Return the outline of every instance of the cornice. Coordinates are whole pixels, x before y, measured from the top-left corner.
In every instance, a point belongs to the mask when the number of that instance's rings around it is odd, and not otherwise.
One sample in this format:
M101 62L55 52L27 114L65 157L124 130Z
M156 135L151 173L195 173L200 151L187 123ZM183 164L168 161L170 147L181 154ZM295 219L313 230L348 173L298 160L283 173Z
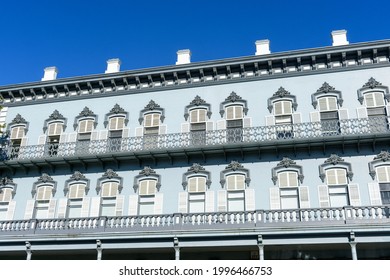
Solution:
M328 47L284 52L258 56L251 56L186 64L187 65L168 66L112 73L60 79L49 81L12 85L0 87L0 95L3 99L3 106L19 106L23 105L98 97L163 90L185 87L194 87L222 83L238 82L303 75L378 67L389 66L390 50L390 40L379 41L347 45L347 46ZM368 65L362 61L369 57L373 61ZM348 65L346 57L350 61L354 61L355 65ZM379 61L377 57L386 57L386 61ZM321 68L317 67L321 64L326 66ZM292 66L295 71L289 71ZM339 66L333 67L335 62Z

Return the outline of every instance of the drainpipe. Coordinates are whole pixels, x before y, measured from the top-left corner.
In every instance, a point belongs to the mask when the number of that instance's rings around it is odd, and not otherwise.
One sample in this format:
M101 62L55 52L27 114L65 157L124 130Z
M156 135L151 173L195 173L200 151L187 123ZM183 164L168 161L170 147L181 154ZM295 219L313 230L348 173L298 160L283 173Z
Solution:
M349 243L351 247L352 259L354 260L358 260L357 254L357 250L356 248L357 242L355 240L355 234L352 230L350 233L349 239Z

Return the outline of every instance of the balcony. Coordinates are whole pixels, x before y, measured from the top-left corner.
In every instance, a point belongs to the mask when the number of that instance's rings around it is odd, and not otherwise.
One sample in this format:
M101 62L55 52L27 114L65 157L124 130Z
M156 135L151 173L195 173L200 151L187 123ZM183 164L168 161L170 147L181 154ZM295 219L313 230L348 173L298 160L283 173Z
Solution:
M327 228L334 226L351 228L355 225L371 225L390 226L390 206L346 206L335 208L319 208L297 209L244 211L240 212L225 212L182 214L153 215L141 216L96 217L63 219L43 219L0 221L0 236L10 235L14 236L21 235L41 236L46 234L49 236L58 235L87 234L96 233L100 235L106 233L106 234L123 232L128 234L141 235L148 233L148 235L159 234L186 231L186 232L206 230L228 231L232 229L255 229L263 231L270 230L290 229L294 228L298 230L306 228L316 229Z
M6 156L8 160L1 162L0 166L17 167L21 164L26 167L36 164L42 165L47 164L71 164L78 161L91 162L118 161L123 160L162 157L188 156L190 154L207 154L234 151L256 151L283 147L292 148L290 147L324 146L331 143L342 144L356 143L359 145L363 143L373 144L377 141L388 141L389 129L387 117L371 117L367 119L354 119L281 125L244 128L231 128L219 130L144 136L143 137L115 138L105 140L85 141L17 147L8 147Z

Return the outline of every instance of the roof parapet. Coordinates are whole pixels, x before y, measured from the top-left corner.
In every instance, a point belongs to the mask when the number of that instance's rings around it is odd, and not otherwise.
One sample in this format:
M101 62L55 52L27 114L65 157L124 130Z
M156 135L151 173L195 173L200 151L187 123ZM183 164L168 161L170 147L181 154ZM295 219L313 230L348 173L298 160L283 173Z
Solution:
M347 39L347 31L345 30L334 30L336 31L332 31L331 34L333 42L332 41L332 46L336 46L349 45L349 41Z
M46 67L44 70L44 75L41 81L45 81L54 80L57 78L58 70L58 68L54 66L50 66L52 67Z

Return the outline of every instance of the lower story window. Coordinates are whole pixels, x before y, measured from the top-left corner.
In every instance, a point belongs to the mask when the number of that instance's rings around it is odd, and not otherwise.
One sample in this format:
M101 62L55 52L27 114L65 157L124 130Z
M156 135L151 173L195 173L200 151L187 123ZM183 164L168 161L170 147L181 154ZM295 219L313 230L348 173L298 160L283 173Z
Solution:
M155 199L154 195L141 195L139 198L139 215L150 215L154 214L154 203Z
M228 211L245 211L245 198L244 191L228 191Z
M71 218L76 218L81 217L82 199L71 199L69 200L68 211L68 217Z
M329 195L330 203L331 207L342 207L348 205L349 205L348 189L347 186L330 186L329 189Z
M380 192L381 196L382 204L390 204L390 183L380 183Z
M205 193L189 193L189 212L192 213L203 213L205 210Z
M280 190L281 208L284 209L297 209L299 208L298 195L298 189L296 188L281 188Z
M115 216L116 198L117 197L104 197L103 199L102 197L101 214L103 216Z
M7 213L8 209L8 202L0 202L0 221L3 220L7 219L6 218Z
M37 201L36 202L36 209L35 218L40 219L46 218L48 217L49 205L49 200L39 200Z

